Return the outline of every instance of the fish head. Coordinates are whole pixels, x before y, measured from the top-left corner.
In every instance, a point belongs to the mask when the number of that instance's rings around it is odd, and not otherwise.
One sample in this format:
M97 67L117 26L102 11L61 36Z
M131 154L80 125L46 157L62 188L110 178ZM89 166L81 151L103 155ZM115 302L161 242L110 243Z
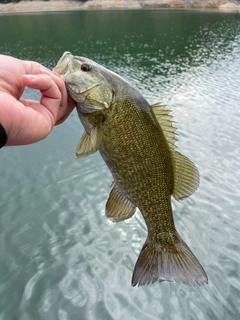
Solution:
M91 113L105 111L110 108L113 100L114 94L113 88L109 82L104 75L104 70L101 70L101 66L89 59L82 57L77 56L73 56L70 52L65 52L53 70L56 73L63 79L70 95L76 103L77 107L79 113Z

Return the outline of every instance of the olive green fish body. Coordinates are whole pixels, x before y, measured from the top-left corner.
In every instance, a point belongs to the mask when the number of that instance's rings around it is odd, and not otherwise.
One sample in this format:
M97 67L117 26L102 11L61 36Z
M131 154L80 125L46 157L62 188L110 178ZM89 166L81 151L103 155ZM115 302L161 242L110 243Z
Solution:
M132 217L137 207L142 214L148 228L148 236L136 263L132 280L133 285L141 285L157 281L176 281L192 285L207 282L207 276L201 265L177 232L174 225L171 203L171 196L178 200L190 196L197 188L199 179L197 170L193 163L175 150L175 129L172 124L170 111L159 104L150 106L143 96L127 82L116 74L88 59L74 56L67 52L60 60L55 69L64 80L70 94L76 103L79 116L85 131L78 145L76 153L77 157L87 156L98 150L112 173L114 181L106 206L106 214L109 219L118 222Z
M148 196L146 192L150 194L151 198L155 196L158 198L161 193L167 189L168 196L171 194L173 187L173 178L171 158L166 141L162 132L159 131L148 114L142 110L138 110L128 102L123 102L128 105L124 110L119 109L117 113L115 110L114 121L112 121L113 117L109 116L104 123L102 143L100 145L99 150L105 161L114 173L115 180L125 187L136 201L139 208L141 198L144 201L148 201ZM158 188L155 194L153 189L157 182ZM143 180L145 188L139 188ZM146 130L139 130L139 128L145 128ZM169 171L171 174L164 174ZM162 183L158 183L161 179Z

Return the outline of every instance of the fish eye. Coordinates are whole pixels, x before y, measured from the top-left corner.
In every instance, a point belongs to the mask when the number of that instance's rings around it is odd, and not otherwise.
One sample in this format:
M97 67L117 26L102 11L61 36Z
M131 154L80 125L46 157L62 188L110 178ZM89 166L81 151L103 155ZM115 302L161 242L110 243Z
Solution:
M81 66L81 70L85 72L89 72L91 70L91 66L87 64L82 64Z

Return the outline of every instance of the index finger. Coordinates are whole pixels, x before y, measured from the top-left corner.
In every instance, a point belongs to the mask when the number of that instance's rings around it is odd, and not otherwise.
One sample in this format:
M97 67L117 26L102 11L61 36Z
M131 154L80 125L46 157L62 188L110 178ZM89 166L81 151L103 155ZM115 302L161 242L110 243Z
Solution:
M19 60L24 68L26 73L27 74L31 74L42 73L38 71L41 70L41 69L46 71L47 72L51 72L48 68L44 66L37 62L33 61L23 60Z
M22 79L24 84L30 88L35 89L39 89L42 94L40 102L35 104L35 109L38 109L38 111L45 115L46 118L51 121L53 127L57 119L57 117L62 98L62 95L56 83L50 76L43 74L39 74L35 75L31 74L32 75L24 75Z
M62 95L61 103L60 106L59 111L57 116L57 120L55 125L58 125L65 121L66 119L70 114L74 108L75 106L75 102L68 93L64 82L61 77L57 74L47 69L48 70L40 68L42 73L49 75L57 85Z

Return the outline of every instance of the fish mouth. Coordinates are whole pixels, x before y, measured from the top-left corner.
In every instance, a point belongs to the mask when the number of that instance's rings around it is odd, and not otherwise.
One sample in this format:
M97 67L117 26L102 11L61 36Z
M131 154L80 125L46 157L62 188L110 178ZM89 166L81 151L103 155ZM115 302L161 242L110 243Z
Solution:
M59 60L56 66L53 70L53 72L57 73L61 78L65 78L67 73L68 73L69 69L69 64L73 57L73 56L70 52L66 51L67 52L64 52L62 56Z
M75 96L81 95L86 93L99 85L99 83L93 84L87 87L86 87L83 82L81 85L77 84L78 80L74 75L75 69L76 71L79 65L79 60L68 51L66 51L59 60L56 66L53 70L53 72L57 73L63 80L65 83L69 91Z
M75 83L71 83L71 81L68 82L66 78L65 81L66 81L68 90L74 94L80 94L78 95L85 94L86 94L94 88L98 86L99 86L99 84L95 84L91 86L86 88L87 87L78 87L80 86L73 84Z

